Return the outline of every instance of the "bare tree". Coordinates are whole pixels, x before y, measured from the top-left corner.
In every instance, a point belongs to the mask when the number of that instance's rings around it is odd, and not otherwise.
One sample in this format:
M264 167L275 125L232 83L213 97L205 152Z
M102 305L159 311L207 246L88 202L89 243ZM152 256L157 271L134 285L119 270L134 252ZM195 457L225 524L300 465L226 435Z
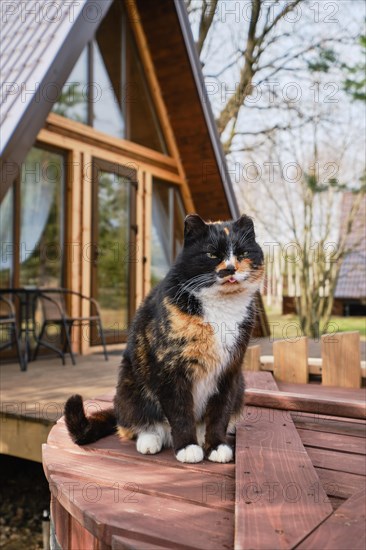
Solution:
M292 286L295 290L295 305L301 328L304 334L314 337L326 331L331 317L334 300L334 294L342 262L347 255L358 247L361 243L349 238L362 203L365 199L366 184L363 177L352 185L342 182L342 158L334 156L334 151L327 149L325 145L315 141L312 152L312 156L304 159L294 146L299 140L292 131L293 141L285 143L280 139L272 141L272 146L266 161L260 164L253 160L253 166L257 166L257 173L251 175L244 185L246 210L251 211L273 244L280 245L285 262L292 264ZM345 192L352 195L348 210L343 212L344 217L341 225L339 215L342 196ZM319 121L313 127L316 141ZM342 153L345 155L346 144Z
M218 129L233 177L240 205L250 212L262 226L265 236L271 235L274 243L292 244L293 254L287 261L296 259L292 273L299 291L296 296L296 307L302 330L305 334L315 336L328 325L331 314L335 287L343 259L349 252L348 239L365 193L365 185L361 180L365 161L351 158L354 150L360 155L360 132L364 132L359 111L354 112L350 98L343 92L347 65L342 60L358 44L362 22L361 3L354 2L351 12L343 2L318 3L307 0L249 0L234 2L223 0L186 0L192 23L211 101L214 109ZM354 201L339 233L339 206L342 193L351 190ZM283 91L292 88L300 92L296 98Z
M276 131L287 130L288 126L279 124L266 117L264 124L254 129L244 127L243 119L248 109L261 111L291 109L307 120L306 112L299 112L299 106L283 98L276 86L285 75L296 75L297 79L301 78L310 63L314 62L314 58L328 59L328 63L338 61L333 49L338 44L355 40L348 29L343 28L341 22L328 15L329 21L334 21L332 33L327 28L319 33L319 24L313 25L321 17L315 11L315 4L306 0L252 0L245 2L230 2L223 0L186 0L193 25L196 30L198 51L205 69L206 81L217 83L217 94L221 98L216 103L216 123L226 153L240 150L247 150L248 146L242 137L267 138L269 133ZM268 98L266 102L253 100L253 92L258 89L268 91ZM220 35L224 35L224 41L220 42ZM222 55L222 50L229 53ZM230 46L225 42L231 42Z

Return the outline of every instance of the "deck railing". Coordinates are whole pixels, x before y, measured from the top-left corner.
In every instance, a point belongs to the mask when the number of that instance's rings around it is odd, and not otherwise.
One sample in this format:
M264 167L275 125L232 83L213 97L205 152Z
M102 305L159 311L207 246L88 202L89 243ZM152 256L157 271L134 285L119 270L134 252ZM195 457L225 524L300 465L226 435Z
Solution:
M273 342L273 355L260 355L260 345L250 346L247 350L243 365L244 371L272 371L277 381L296 383L308 383L310 375L320 375L323 386L335 386L353 388L360 388L362 384L362 379L366 379L366 361L361 361L360 354L360 332L343 332L323 335L321 339L321 358L308 358L308 337L301 337L295 340L278 340Z

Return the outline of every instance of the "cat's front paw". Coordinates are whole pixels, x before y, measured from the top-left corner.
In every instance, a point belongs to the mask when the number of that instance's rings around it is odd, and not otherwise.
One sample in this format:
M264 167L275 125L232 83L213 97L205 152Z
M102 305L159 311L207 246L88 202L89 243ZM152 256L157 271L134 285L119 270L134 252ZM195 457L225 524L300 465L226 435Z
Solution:
M229 445L225 444L220 444L216 449L212 450L208 456L209 460L214 462L225 463L229 462L233 460L233 453L232 449Z
M203 449L199 445L191 444L179 450L176 455L176 459L181 462L188 463L197 463L202 461L204 457Z
M159 452L162 448L163 442L160 436L156 434L145 433L141 433L138 437L136 444L137 451L143 454L155 454Z

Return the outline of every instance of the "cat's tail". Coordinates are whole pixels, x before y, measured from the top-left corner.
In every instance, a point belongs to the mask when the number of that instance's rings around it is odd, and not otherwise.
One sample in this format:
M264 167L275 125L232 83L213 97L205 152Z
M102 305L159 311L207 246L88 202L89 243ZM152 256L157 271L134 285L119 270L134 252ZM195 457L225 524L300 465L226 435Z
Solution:
M70 397L65 404L64 413L66 425L69 433L73 441L79 445L83 445L97 441L101 438L116 432L117 426L115 413L113 408L106 410L97 411L87 417L84 410L82 397L76 394Z

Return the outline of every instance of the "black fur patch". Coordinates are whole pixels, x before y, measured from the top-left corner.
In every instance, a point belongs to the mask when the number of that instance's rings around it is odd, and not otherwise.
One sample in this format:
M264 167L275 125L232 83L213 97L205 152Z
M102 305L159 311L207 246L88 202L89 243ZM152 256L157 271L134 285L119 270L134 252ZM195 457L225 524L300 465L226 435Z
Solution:
M253 305L248 306L246 319L239 325L238 335L228 362L217 379L217 390L209 398L200 418L195 417L193 396L195 384L206 379L220 357L213 355L214 341L212 327L208 327L203 321L203 308L198 291L218 284L237 271L245 272L249 282L260 281L263 271L263 253L255 239L253 221L246 215L233 222L206 224L199 216L193 215L186 218L184 247L165 279L155 287L140 307L130 328L127 347L121 364L113 411L101 412L86 418L81 397L76 394L66 402L65 413L66 424L73 440L79 444L89 443L116 430L116 424L136 434L154 424L168 421L171 428L175 451L191 444L197 444L195 423L204 421L206 425L205 450L208 454L219 445L226 442L226 432L231 416L240 412L243 402L244 384L241 366L249 340L254 319ZM233 287L234 293L228 285L227 303L228 311L236 292L245 292L245 281ZM235 260L234 267L227 268L228 255ZM230 272L218 275L221 265Z
M107 435L113 434L116 430L116 417L113 409L102 411L98 411L94 413L87 418L84 411L82 396L77 394L70 397L67 401L64 408L65 422L70 435L73 441L79 445L83 445L94 442Z

